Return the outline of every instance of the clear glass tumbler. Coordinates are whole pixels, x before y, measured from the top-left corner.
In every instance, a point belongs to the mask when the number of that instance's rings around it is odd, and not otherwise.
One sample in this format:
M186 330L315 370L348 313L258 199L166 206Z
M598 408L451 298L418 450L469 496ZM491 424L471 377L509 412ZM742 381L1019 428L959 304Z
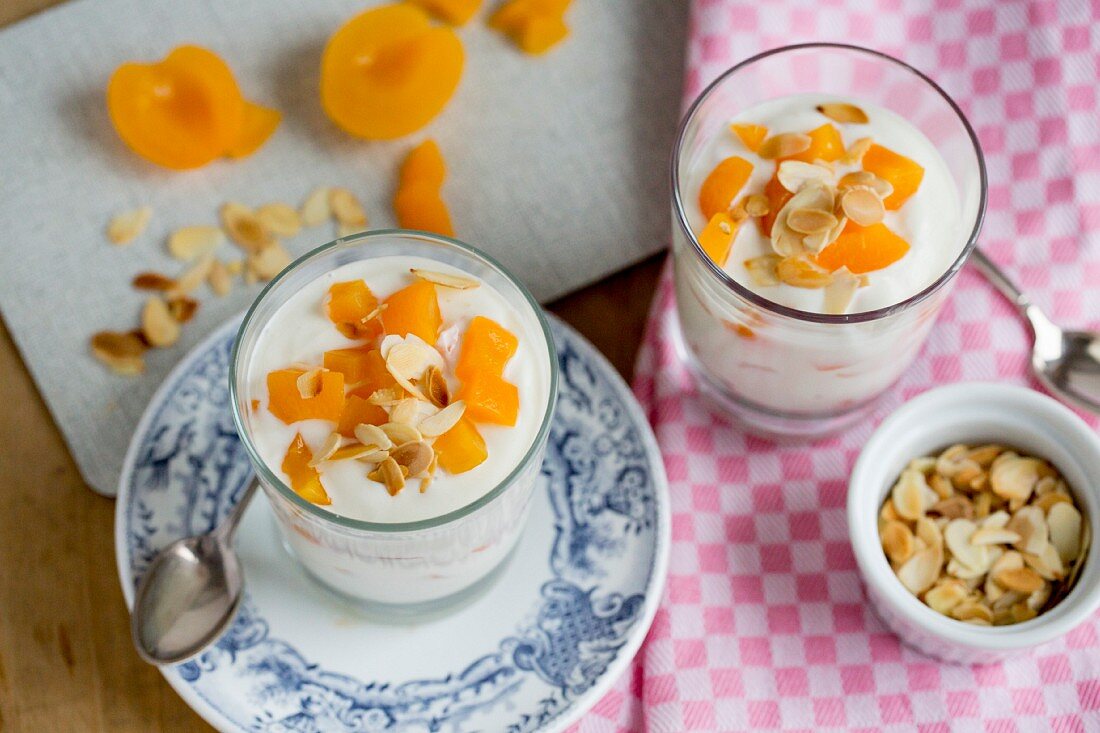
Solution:
M286 546L311 576L330 589L368 608L378 607L388 615L408 616L437 611L473 594L512 551L526 521L533 491L539 476L557 393L557 358L544 313L525 287L496 262L472 247L449 238L405 230L378 230L350 236L316 249L293 263L270 283L247 312L232 350L230 384L234 422L272 508ZM488 489L479 499L448 514L420 521L400 523L369 522L338 515L301 498L263 460L251 437L251 387L248 368L259 336L276 311L303 286L331 270L352 262L395 255L424 257L459 268L495 288L522 317L528 337L538 338L536 369L544 370L541 381L550 386L538 433L521 461L501 483Z
M983 157L976 136L956 104L930 79L901 61L868 49L838 44L806 44L775 49L746 60L721 75L694 102L681 125L672 160L672 235L680 350L701 392L752 431L783 437L812 437L834 432L860 417L914 360L930 330L956 276L975 245L985 211L987 182ZM938 279L916 295L885 309L833 316L781 306L735 282L702 251L683 203L698 193L682 188L710 140L727 131L731 117L765 101L803 93L831 94L876 104L904 116L932 142L946 163L960 196L960 223L957 232L958 257Z

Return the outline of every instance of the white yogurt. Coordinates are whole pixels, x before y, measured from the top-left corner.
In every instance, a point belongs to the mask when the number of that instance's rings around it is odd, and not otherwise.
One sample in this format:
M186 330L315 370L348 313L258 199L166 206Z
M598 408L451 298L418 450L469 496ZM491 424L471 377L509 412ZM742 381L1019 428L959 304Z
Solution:
M456 476L440 469L424 494L419 491L420 479L409 479L403 491L392 497L382 485L366 478L367 465L350 459L322 464L320 477L332 503L322 509L354 519L387 523L418 521L447 514L476 500L502 482L519 464L532 445L546 412L549 389L548 370L536 361L547 352L542 331L533 315L517 313L497 290L483 281L479 287L466 290L436 287L444 328L436 344L450 367L444 371L451 374L468 322L478 314L492 319L519 337L518 351L507 364L503 377L518 387L521 402L515 427L477 424L487 446L488 457L481 465ZM324 310L325 297L332 283L363 279L379 301L415 281L410 267L471 276L451 266L419 257L391 256L352 262L325 274L302 287L274 314L259 336L247 371L251 397L260 401L260 408L250 417L251 437L260 455L274 474L288 480L280 469L286 449L298 431L314 453L334 428L330 421L308 420L286 425L267 410L267 373L298 363L321 365L324 351L364 345L343 336L328 319ZM452 394L459 388L459 381L450 380Z
M785 132L805 133L829 122L839 130L846 146L863 137L871 137L874 142L915 161L925 169L920 188L896 211L887 211L884 224L911 245L906 255L886 268L868 274L869 285L858 290L846 312L851 313L879 309L903 301L927 287L948 269L967 240L956 235L960 218L960 202L955 183L942 157L927 137L903 117L887 109L858 100L853 101L870 117L867 124L842 124L829 119L814 109L821 103L847 101L831 96L806 94L783 97L760 104L731 119L730 123L764 124L770 135ZM698 234L707 223L698 205L698 192L704 180L719 162L730 156L740 156L753 164L753 174L739 195L762 192L777 165L749 151L728 127L722 127L694 162L684 182L684 204L693 230ZM736 282L778 304L810 312L824 312L824 291L783 285L761 287L753 281L743 263L747 259L773 253L769 238L764 235L756 218L740 227L723 268ZM858 165L846 166L836 163L837 177L862 168Z

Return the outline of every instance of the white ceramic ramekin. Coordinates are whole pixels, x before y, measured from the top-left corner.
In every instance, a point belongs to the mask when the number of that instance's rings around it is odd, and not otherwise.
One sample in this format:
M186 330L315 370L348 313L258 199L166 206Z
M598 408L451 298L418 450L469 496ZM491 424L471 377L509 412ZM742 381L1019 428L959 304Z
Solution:
M1021 387L984 383L965 383L934 389L911 401L885 420L866 444L851 476L847 506L850 540L871 603L886 624L908 645L939 660L968 664L991 663L1058 638L1088 619L1100 606L1100 561L1096 561L1096 538L1100 537L1100 440L1084 421L1052 398ZM883 500L910 458L933 454L954 443L980 444L993 442L1005 444L1050 460L1066 479L1091 530L1092 545L1074 589L1060 604L1030 621L1008 626L984 627L963 623L933 611L905 589L895 576L880 545L877 520Z

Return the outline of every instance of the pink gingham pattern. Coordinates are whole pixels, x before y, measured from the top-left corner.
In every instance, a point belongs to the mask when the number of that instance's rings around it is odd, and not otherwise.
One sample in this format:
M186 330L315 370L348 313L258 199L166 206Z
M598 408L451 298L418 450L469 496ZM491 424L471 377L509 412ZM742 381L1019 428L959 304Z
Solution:
M1100 623L1095 619L1032 655L988 667L942 665L902 646L868 608L847 538L844 506L847 474L874 425L905 400L938 384L967 380L997 380L1036 386L1027 374L1028 332L1013 311L977 276L964 271L923 353L868 421L838 437L804 447L785 447L747 436L716 418L701 404L672 347L673 297L668 277L660 285L637 370L636 394L649 411L668 469L673 513L671 559L666 593L646 643L619 684L573 729L580 732L724 730L1100 731ZM731 64L767 48L810 40L848 41L894 54L930 74L961 104L981 138L990 174L989 212L980 243L1059 323L1100 327L1100 2L956 0L694 0L686 90L688 100Z

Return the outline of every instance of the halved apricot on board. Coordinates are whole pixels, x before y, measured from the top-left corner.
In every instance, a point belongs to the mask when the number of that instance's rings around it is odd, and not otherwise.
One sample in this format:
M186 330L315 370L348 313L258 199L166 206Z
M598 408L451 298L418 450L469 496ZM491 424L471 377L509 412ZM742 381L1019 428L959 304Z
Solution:
M512 426L516 424L519 406L519 397L518 388L497 375L479 372L463 382L455 397L456 400L463 400L466 404L465 415L476 422Z
M280 123L282 114L277 110L245 100L241 126L236 138L226 151L227 156L234 158L242 158L250 155L262 146L265 141L272 135Z
M367 139L391 139L408 134L424 126L442 110L454 93L462 74L464 55L461 41L451 28L432 25L430 17L422 8L405 3L372 8L350 19L329 40L322 57L320 90L323 110L335 123L350 134Z
M476 316L469 324L464 335L455 370L456 376L462 380L468 380L480 373L488 373L499 377L503 375L504 367L516 352L518 347L518 338L510 331L491 319L483 316Z
M485 461L488 455L485 441L472 421L464 416L448 431L436 439L433 445L440 467L452 474L459 474L471 470Z
M354 437L354 428L360 424L382 425L389 421L388 413L382 407L372 404L365 398L352 394L346 398L344 407L337 423L337 432L346 437Z
M281 465L282 470L290 480L291 488L304 499L318 505L331 505L331 500L324 488L317 470L309 465L313 457L312 452L299 432L289 445Z
M386 307L381 316L385 334L405 336L411 333L434 346L442 320L434 284L424 281L418 281L394 293L385 300Z
M909 244L880 222L867 227L861 227L849 221L841 234L834 242L823 249L816 257L817 264L830 272L846 266L853 274L860 274L882 269L902 258L909 251Z
M120 65L111 76L107 90L107 105L112 123L126 145L143 157L159 165L174 169L187 169L199 167L223 155L238 140L244 116L245 104L230 68L212 51L196 46L180 46L161 61L147 64L127 63Z
M710 258L720 267L724 266L728 257L732 243L737 233L739 227L727 212L720 212L713 215L708 223L698 237L699 244Z
M439 19L452 25L463 25L476 13L483 0L409 0L412 4L420 6Z
M442 199L438 187L420 183L412 183L400 186L394 197L393 204L397 222L403 228L432 232L446 236L454 236L454 230L446 204Z
M734 199L748 180L753 170L752 163L738 156L730 156L719 163L705 179L700 189L699 204L704 216L708 221L717 213L728 210Z
M747 149L756 153L768 133L768 128L763 125L734 123L730 125L731 131L740 139Z
M893 192L883 200L887 210L898 210L918 189L923 178L924 169L914 161L887 148L873 143L862 159L862 168L889 182L893 187Z
M314 397L303 398L298 386L298 379L304 372L298 369L285 369L271 372L267 375L267 385L269 393L268 409L273 415L288 425L301 420L316 419L338 421L343 410L345 399L343 373L327 371L321 373L321 388Z
M835 126L830 123L827 123L807 133L811 140L810 148L787 159L797 160L811 163L817 160L832 162L838 160L845 152L842 136Z
M362 279L335 283L330 287L325 300L326 315L343 335L351 339L359 339L370 338L381 333L381 324L378 318L364 320L377 311L379 303L364 281Z

